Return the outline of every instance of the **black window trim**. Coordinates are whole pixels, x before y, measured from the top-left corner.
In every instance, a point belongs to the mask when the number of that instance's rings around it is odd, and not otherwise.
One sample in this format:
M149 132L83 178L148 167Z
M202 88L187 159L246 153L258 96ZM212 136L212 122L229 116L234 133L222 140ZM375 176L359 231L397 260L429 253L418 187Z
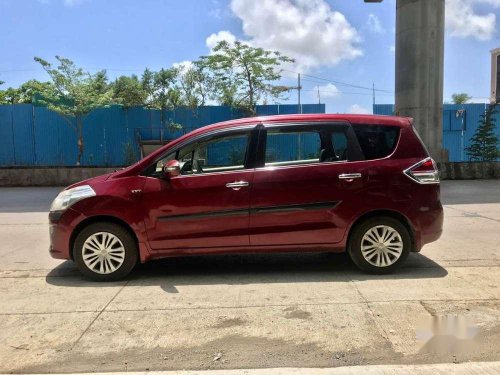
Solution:
M347 121L309 121L305 122L294 122L272 123L263 123L259 132L259 139L255 169L262 169L286 167L321 165L339 163L345 163L365 160L364 155L359 144L351 123ZM315 130L319 131L321 137L321 130L326 127L338 127L340 126L344 127L347 140L348 153L353 155L349 155L349 160L344 160L324 162L301 163L279 166L265 166L265 156L267 137L267 129L284 128L288 128L292 131L296 129L315 131Z
M256 122L257 123L247 124L240 126L228 128L218 129L189 138L174 147L174 148L167 150L156 158L146 167L141 171L139 175L142 176L156 178L163 178L162 174L148 171L161 160L172 153L176 153L181 149L193 143L202 141L209 138L220 135L249 131L250 135L244 168L239 170L231 171L217 171L192 175L184 175L179 177L194 176L203 176L218 173L224 173L237 172L255 168L255 153L253 151L259 141L259 132L262 125Z
M391 127L396 128L398 132L396 140L392 149L390 153L383 157L379 158L367 159L363 152L358 140L357 136L354 132L354 137L355 136L363 156L363 161L371 162L383 160L392 158L398 149L401 141L403 128L401 126L379 123L374 124L370 123L358 123L353 126L355 127L358 126L362 127L363 126L376 126ZM422 145L426 149L425 145L422 141L412 124L412 129L420 140ZM353 132L355 131L353 127Z

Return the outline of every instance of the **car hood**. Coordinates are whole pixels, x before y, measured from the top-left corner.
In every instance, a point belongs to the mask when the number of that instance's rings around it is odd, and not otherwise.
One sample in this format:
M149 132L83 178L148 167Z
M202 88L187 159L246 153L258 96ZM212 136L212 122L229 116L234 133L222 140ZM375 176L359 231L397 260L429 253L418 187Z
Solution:
M90 185L91 187L97 184L105 181L118 172L116 171L114 172L101 175L91 178L80 181L69 186L64 189L65 190L76 187L84 185Z

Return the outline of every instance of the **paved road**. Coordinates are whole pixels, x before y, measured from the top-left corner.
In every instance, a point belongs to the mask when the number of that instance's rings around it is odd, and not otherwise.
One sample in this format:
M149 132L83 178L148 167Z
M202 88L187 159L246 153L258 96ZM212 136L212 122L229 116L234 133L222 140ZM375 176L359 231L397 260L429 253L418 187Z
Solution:
M455 181L443 183L443 201L445 205L445 232L441 240L424 248L421 254L412 254L406 266L391 276L368 276L357 271L343 255L242 255L171 259L140 266L127 281L105 284L89 282L80 277L72 263L53 260L48 256L48 234L46 211L58 188L1 188L0 196L0 372L68 372L251 368L276 367L335 367L348 365L459 362L500 360L500 181Z

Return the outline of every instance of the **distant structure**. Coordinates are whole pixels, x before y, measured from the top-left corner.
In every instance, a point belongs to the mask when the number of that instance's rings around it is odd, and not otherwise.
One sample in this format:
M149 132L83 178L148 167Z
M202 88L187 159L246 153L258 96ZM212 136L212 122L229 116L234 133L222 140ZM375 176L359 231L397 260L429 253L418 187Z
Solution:
M491 89L490 102L494 103L500 101L500 48L497 48L491 51Z

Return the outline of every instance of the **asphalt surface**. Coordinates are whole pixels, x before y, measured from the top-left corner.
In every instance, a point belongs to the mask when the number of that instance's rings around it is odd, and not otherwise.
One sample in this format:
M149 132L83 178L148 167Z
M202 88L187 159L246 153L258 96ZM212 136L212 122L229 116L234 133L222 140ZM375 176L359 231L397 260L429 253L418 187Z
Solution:
M358 272L344 255L306 254L208 256L162 260L138 267L127 281L103 284L83 280L71 262L56 261L48 256L47 209L60 188L0 188L0 372L68 372L178 370L296 367L330 367L382 364L460 363L500 360L500 181L444 181L442 199L445 206L445 230L441 240L425 247L420 254L412 254L403 268L388 276L370 276Z

